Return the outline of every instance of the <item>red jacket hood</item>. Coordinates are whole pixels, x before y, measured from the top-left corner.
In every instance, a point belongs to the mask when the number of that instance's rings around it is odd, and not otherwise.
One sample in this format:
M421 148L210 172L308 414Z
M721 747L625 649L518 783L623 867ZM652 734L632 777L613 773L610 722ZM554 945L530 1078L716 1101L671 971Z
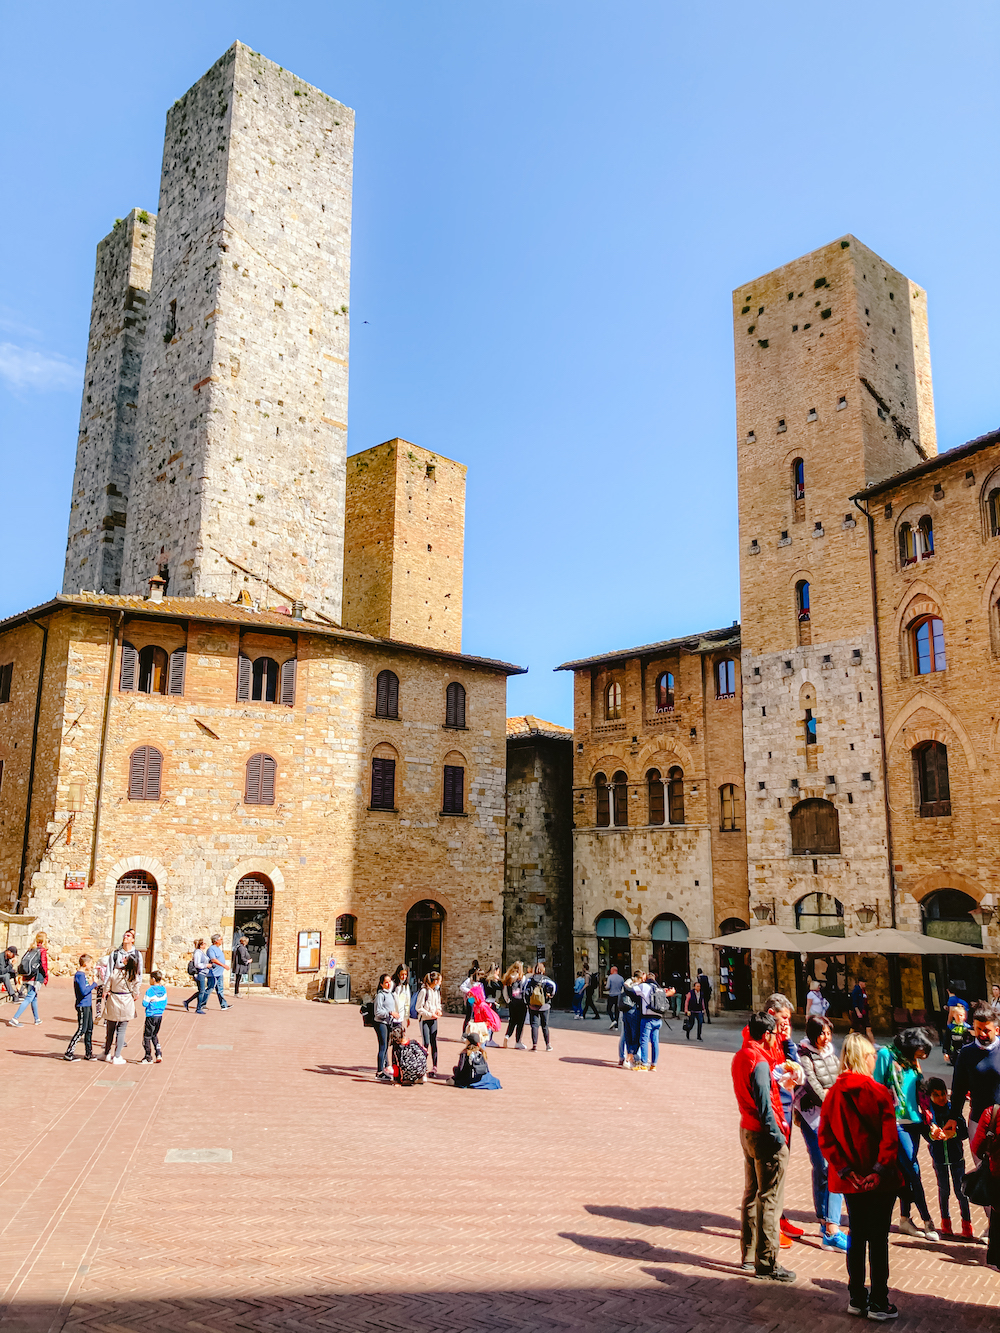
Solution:
M869 1076L845 1071L828 1091L822 1105L818 1137L821 1150L829 1166L829 1187L834 1193L856 1192L855 1179L860 1179L876 1171L882 1176L883 1188L896 1188L898 1178L895 1165L898 1151L898 1136L892 1092Z

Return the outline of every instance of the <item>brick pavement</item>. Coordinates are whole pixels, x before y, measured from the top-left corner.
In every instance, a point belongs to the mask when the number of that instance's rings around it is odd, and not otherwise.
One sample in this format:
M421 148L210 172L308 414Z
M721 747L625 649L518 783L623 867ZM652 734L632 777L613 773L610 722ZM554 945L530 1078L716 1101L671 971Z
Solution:
M19 1333L271 1330L538 1330L797 1331L820 1333L847 1326L843 1261L820 1249L810 1214L807 1157L796 1141L788 1190L789 1210L810 1232L790 1253L800 1281L792 1288L771 1289L738 1273L737 1217L742 1171L728 1071L735 1031L713 1024L702 1047L672 1037L656 1075L622 1073L615 1067L616 1041L603 1024L559 1022L553 1054L497 1051L491 1063L504 1092L477 1096L439 1083L405 1090L373 1083L374 1035L362 1027L356 1010L253 995L198 1019L172 1004L163 1023L163 1065L65 1064L60 1057L73 1025L69 984L55 981L42 995L42 1026L0 1030L0 1068L7 1112L0 1150L0 1195L4 1202L0 1258L0 1329ZM907 1329L953 1333L996 1328L1000 1278L981 1267L982 1248L898 1240L891 1247L893 1290ZM232 1163L165 1163L171 1150L229 1149ZM442 1067L456 1058L459 1019L444 1019ZM138 1022L127 1053L142 1057Z

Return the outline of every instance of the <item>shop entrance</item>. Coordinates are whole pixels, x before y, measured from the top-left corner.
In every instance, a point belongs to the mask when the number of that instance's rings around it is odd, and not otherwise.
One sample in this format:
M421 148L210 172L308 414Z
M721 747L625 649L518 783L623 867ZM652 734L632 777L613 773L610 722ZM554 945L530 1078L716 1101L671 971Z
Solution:
M237 884L235 894L233 941L234 948L242 936L246 936L248 941L247 947L251 957L249 984L259 986L268 986L271 918L273 893L271 881L263 874L250 874L240 879Z
M654 920L651 929L653 969L661 985L676 988L678 998L676 1002L679 1006L683 1006L683 998L691 985L688 930L684 922L673 914L664 914Z
M620 975L624 977L632 976L631 943L628 924L624 917L616 912L608 912L599 917L596 923L596 933L598 940L598 969L602 984L602 990L612 965L616 966Z
M925 1001L928 1010L936 1014L943 1011L948 994L952 992L970 1003L985 998L987 993L985 961L974 956L930 955L923 958ZM971 896L955 889L944 889L932 893L922 901L923 933L927 936L982 949L982 929L969 914L978 905Z
M419 984L430 971L441 971L443 948L443 926L446 914L443 908L434 900L424 900L414 905L406 914L405 961Z
M119 947L124 932L131 929L135 934L136 947L142 955L144 973L148 975L152 965L157 895L157 885L155 879L147 872L138 870L130 872L118 880L116 888L111 948Z
M719 950L719 997L722 1007L727 1010L749 1010L752 1006L752 971L750 950L727 948L723 946ZM738 918L728 918L721 923L720 934L725 935L748 929L748 923Z

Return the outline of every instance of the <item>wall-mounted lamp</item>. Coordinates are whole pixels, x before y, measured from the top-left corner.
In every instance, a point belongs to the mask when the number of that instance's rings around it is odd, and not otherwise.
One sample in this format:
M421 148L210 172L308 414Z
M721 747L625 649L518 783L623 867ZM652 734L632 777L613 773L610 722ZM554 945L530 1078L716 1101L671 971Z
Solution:
M861 923L868 926L873 920L877 920L878 916L878 906L863 904L855 909L856 916Z
M993 918L995 909L991 906L987 904L980 904L976 909L971 910L970 915L980 927L987 927Z
M772 910L767 904L761 903L756 903L752 909L753 913L757 920L763 922L771 920L771 914Z

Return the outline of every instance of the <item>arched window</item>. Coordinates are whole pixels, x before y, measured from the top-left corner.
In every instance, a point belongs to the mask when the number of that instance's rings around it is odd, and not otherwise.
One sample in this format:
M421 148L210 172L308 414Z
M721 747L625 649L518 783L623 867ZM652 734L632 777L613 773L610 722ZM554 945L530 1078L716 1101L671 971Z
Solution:
M811 708L804 709L804 725L805 743L807 746L816 744L817 738L817 721Z
M674 710L674 678L671 672L663 672L657 677L655 691L655 708L657 713L664 713Z
M919 816L932 817L951 815L951 809L947 749L944 744L932 740L923 743L914 749L919 797Z
M683 772L680 767L674 766L668 772L668 808L669 824L674 825L683 825L685 821L684 806L684 793Z
M605 714L606 720L617 720L621 717L622 697L621 683L613 682L608 685L605 694Z
M836 807L830 802L820 798L811 798L799 802L789 813L792 841L792 854L810 856L840 853L839 818Z
M808 581L800 580L796 585L796 605L797 617L800 622L810 622L810 585Z
M805 491L804 470L804 461L800 458L794 460L792 464L793 494L794 500L799 501L804 500Z
M682 943L689 941L689 932L685 922L673 914L665 913L655 918L651 925L650 937L654 941L669 941Z
M720 831L738 831L741 825L739 791L735 784L725 784L719 788L720 814Z
M724 935L733 934L749 928L748 923L739 918L732 917L726 919L721 922L719 930L719 935Z
M602 771L595 775L594 781L596 796L596 827L608 827L610 823L610 795L606 776Z
M466 728L466 692L464 687L461 683L453 681L447 686L446 695L446 726L457 728Z
M988 513L988 518L991 535L995 537L1000 535L1000 488L992 490L989 494L987 503Z
M356 945L356 934L357 918L351 914L340 914L335 921L335 943L341 945Z
M139 650L126 641L122 646L122 654L119 687L122 692L138 692L153 694L183 695L186 663L186 651L183 647L169 654L159 647L150 644Z
M826 893L815 892L806 895L795 904L796 929L836 937L845 937L844 916L844 906L839 900Z
M649 821L649 825L663 825L665 818L665 792L660 770L653 768L647 771Z
M616 827L626 827L628 823L628 777L623 771L616 771L613 778L614 823Z
M943 622L939 617L927 616L920 620L911 628L914 662L916 674L928 674L946 669L946 661Z
M956 943L983 948L982 929L969 914L979 905L970 895L956 889L943 889L932 892L921 901L924 934L930 937L949 940Z
M395 771L396 761L388 746L379 746L379 751L371 760L371 779L370 808L391 810L395 809Z
M918 540L919 552L922 559L926 559L934 554L934 540L932 519L930 515L925 515L920 519L918 527Z
M900 525L898 536L899 548L899 558L901 567L915 563L917 558L916 537L912 526L908 522Z
M717 662L716 667L716 699L731 698L735 696L735 661L728 658Z
M399 682L395 672L384 670L378 674L377 681L376 708L376 717L398 718L398 694Z
M129 765L128 800L159 800L161 794L162 752L151 746L141 746L132 752Z
M245 804L254 804L273 805L275 800L276 762L269 754L259 753L251 756L246 765L246 774L244 800Z
M112 945L116 947L126 930L133 930L136 947L142 955L144 969L148 971L152 963L152 947L155 933L157 892L157 882L150 873L140 869L133 869L118 879L115 889L114 910L111 934Z
M617 912L609 911L598 917L595 927L595 932L598 938L628 938L630 934L629 926L625 918Z
M285 661L280 665L272 658L263 656L253 660L241 653L238 660L237 689L237 701L276 702L289 707L294 706L297 665L296 659L292 658Z

